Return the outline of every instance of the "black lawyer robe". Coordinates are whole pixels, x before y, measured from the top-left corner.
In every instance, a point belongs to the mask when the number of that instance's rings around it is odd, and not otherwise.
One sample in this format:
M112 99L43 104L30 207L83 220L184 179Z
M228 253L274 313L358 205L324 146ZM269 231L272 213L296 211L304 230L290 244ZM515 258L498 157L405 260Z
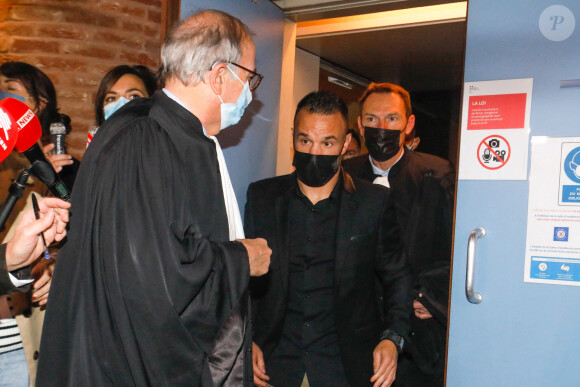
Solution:
M454 204L455 178L455 170L449 162L439 157L419 152L405 150L402 157L389 171L390 193L395 204L397 222L402 232L402 237L412 270L416 279L415 286L419 291L415 296L429 311L435 318L423 320L419 319L411 312L411 331L398 365L397 387L443 386L446 347L447 318ZM372 182L375 177L368 154L347 160L344 164L345 170L362 179Z
M390 190L396 209L397 220L408 256L408 260L415 276L439 261L450 262L452 241L455 179L455 170L447 160L431 155L419 152L405 150L402 157L391 169L389 174ZM344 169L353 176L372 182L375 178L368 153L345 161L343 165Z
M160 91L151 98L133 101L114 114L98 132L87 151L78 174L72 199L70 230L67 243L60 253L52 283L41 345L37 386L240 386L252 377L244 367L251 366L251 359L245 360L250 342L247 318L249 267L246 250L240 242L230 242L215 145L203 132L201 123L195 116Z

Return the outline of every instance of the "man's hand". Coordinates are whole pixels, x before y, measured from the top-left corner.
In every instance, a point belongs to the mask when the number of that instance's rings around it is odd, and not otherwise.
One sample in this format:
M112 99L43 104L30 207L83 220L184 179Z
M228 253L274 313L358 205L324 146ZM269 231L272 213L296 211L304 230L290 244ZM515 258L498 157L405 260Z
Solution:
M62 240L66 235L66 224L69 219L68 209L71 204L57 198L44 198L39 201L39 210L40 219L36 220L32 208L27 209L24 213L15 229L12 239L7 243L6 250L6 263L8 271L12 271L22 267L30 265L44 250L43 242L39 235L42 231L47 244Z
M52 154L52 150L54 149L55 145L51 143L43 147L42 146L42 150L45 155L47 159L52 165L54 169L57 173L61 171L63 167L69 165L73 164L72 156L68 154L64 154L56 155Z
M248 239L238 240L246 247L249 256L250 272L250 276L260 276L266 274L268 271L270 263L270 258L272 251L268 246L266 240L262 238L255 239Z
M264 387L268 386L266 382L270 379L266 374L265 365L263 354L259 346L252 342L252 356L254 379L254 384L257 386Z
M373 353L373 361L374 373L370 381L374 383L373 387L386 387L391 386L395 379L396 373L398 353L395 344L389 340L382 340L375 349Z
M37 278L33 286L34 292L32 296L32 302L38 302L39 306L45 305L47 303L54 267L54 260L52 259L50 260L42 259L32 268L32 274L34 278ZM37 275L39 271L40 276Z
M433 318L431 314L419 301L415 300L414 299L413 304L414 312L416 317L420 319L426 319Z

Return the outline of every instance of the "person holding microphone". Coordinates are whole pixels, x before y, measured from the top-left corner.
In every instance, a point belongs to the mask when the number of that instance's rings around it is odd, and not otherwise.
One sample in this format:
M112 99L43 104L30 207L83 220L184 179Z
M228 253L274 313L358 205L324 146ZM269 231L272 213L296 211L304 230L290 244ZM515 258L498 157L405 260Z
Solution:
M66 225L69 219L68 209L71 204L58 198L44 198L39 201L39 219L35 219L33 208L26 209L15 227L13 237L6 243L0 245L0 295L19 294L33 289L32 299L40 305L45 305L47 301L51 282L51 275L45 271L43 275L35 281L32 277L31 268L36 261L44 259L39 257L45 249L45 241L48 245L53 242L62 240L66 235ZM22 342L19 334L9 335L13 331L19 331L10 309L1 307L7 304L0 304L0 359L0 384L12 386L29 386L29 374ZM40 234L44 234L44 241Z
M54 87L49 78L35 67L21 62L9 62L0 65L0 91L2 141L6 146L0 156L0 192L10 195L3 201L1 225L7 225L0 238L7 244L0 246L0 386L23 386L34 385L34 380L43 319L54 266L54 259L37 259L31 264L31 251L38 258L36 249L28 250L32 243L43 239L38 237L43 229L37 229L43 222L34 222L34 212L31 208L21 211L30 200L32 191L43 194L47 191L50 163L43 168L42 178L28 179L28 174L19 173L24 168L32 170L31 161L25 155L31 145L36 145L40 154L44 153L37 144L39 139L48 141L50 123L58 121L67 116L58 114ZM52 219L44 219L45 206L41 200L37 214L51 230L54 224L62 224L58 229L60 235L64 230L64 224L47 213ZM55 232L47 231L46 242L61 241L64 235L56 236ZM51 204L55 199L49 199L49 207L61 202L68 208L68 204L60 200ZM14 186L6 187L16 176L19 183ZM17 202L10 201L21 196L28 198ZM14 220L18 214L22 221ZM27 120L18 119L24 114ZM22 193L18 191L17 187L22 187Z

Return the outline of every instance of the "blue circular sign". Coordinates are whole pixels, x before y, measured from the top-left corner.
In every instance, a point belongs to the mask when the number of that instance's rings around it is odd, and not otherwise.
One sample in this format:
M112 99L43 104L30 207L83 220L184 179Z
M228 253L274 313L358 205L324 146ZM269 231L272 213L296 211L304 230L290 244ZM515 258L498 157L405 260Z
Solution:
M576 183L580 183L580 147L578 147L569 152L564 162L564 169L566 174L569 179Z

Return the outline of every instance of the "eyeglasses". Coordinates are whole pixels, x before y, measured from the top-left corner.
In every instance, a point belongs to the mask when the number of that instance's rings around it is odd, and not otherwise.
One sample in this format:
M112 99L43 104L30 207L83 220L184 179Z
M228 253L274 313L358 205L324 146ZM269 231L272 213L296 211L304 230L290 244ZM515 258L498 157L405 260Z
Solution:
M244 67L236 63L232 62L228 62L226 63L231 64L248 72L253 75L251 75L248 80L249 82L249 86L251 91L255 91L258 87L263 79L263 75Z

